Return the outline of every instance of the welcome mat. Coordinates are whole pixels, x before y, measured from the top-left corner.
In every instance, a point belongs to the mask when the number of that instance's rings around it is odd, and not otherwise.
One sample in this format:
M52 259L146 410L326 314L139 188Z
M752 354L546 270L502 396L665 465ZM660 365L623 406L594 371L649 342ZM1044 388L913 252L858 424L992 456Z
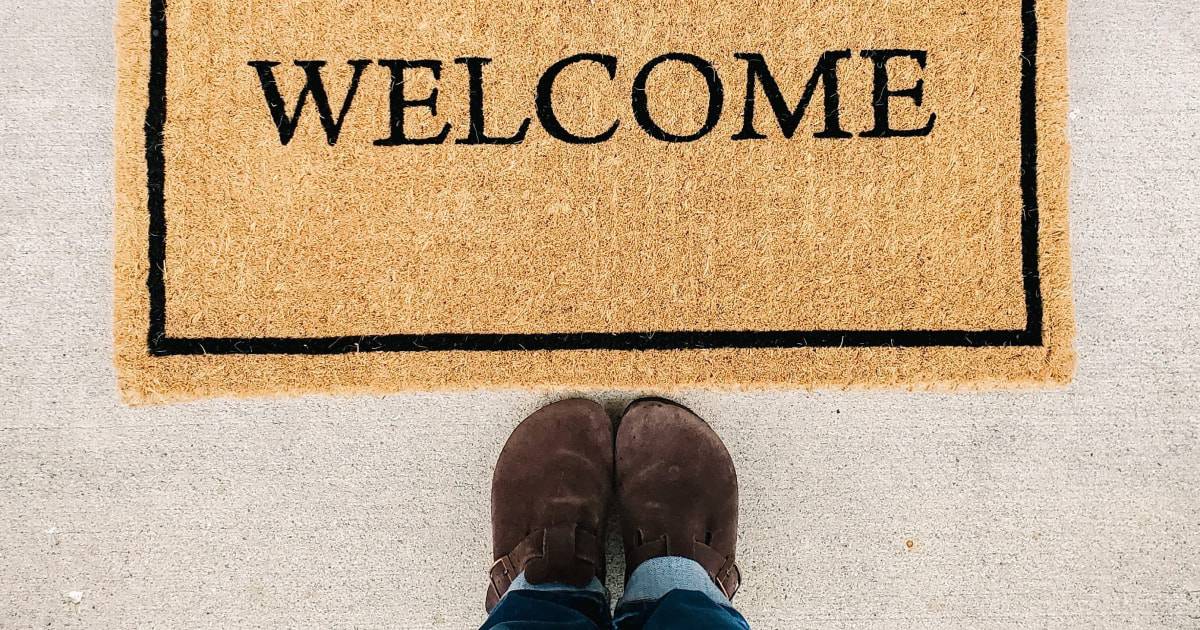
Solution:
M118 32L116 355L121 392L132 403L215 395L513 386L677 388L683 386L793 386L986 387L1065 383L1073 370L1067 214L1065 4L1064 0L723 1L703 0L544 2L120 0Z

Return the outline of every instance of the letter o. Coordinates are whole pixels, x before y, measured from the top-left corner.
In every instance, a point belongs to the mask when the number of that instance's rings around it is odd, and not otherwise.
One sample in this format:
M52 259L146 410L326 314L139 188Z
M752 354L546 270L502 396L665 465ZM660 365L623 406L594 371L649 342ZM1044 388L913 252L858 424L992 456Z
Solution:
M635 119L646 133L656 139L673 143L691 142L699 139L711 132L718 122L723 111L724 99L723 85L714 66L706 60L697 56L685 53L668 53L655 58L646 63L636 76L632 90L632 106ZM704 77L709 95L706 119L703 126L697 132L687 135L679 135L666 131L655 122L649 112L646 86L650 75L659 65L669 61L677 61L685 63L693 67Z

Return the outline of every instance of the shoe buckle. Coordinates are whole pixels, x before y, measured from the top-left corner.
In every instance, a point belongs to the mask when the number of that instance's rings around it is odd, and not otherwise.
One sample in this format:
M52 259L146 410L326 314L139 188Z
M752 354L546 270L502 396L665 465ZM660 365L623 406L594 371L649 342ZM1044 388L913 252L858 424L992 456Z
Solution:
M516 569L507 555L496 560L489 570L489 573L492 584L499 596L503 596L511 585L516 576Z

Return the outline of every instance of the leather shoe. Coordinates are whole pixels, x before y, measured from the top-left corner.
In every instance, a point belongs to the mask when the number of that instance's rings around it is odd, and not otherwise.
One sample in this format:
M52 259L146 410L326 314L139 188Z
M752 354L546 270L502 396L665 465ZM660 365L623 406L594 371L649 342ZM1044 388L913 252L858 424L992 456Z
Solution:
M614 426L602 406L589 400L572 399L553 403L533 413L514 430L500 453L493 476L491 499L494 563L489 572L490 581L484 606L490 612L521 572L529 583L563 583L583 588L595 577L605 579L604 528L612 495Z
M735 469L729 453L716 433L692 411L671 401L649 398L635 401L626 409L618 426L616 440L616 492L621 511L621 523L626 557L627 577L642 563L652 558L667 556L682 556L698 562L727 597L732 598L740 585L742 575L735 562L738 510L738 489Z

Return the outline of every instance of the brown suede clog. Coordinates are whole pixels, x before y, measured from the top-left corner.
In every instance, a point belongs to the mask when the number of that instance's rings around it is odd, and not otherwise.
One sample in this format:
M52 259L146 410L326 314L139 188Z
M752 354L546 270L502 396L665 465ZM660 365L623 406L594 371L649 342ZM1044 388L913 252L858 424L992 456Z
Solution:
M666 400L649 398L635 401L627 408L618 426L616 441L616 491L620 509L626 560L627 576L646 560L664 556L681 556L697 561L727 597L732 598L740 585L741 575L735 561L738 514L738 490L735 468L729 453L716 433L701 419L687 408Z
M598 576L603 581L605 568L604 529L612 496L613 460L613 426L602 405L587 400L573 399L553 403L533 413L514 430L498 457L492 484L493 563L485 605L489 612L523 571L529 583L563 583L582 587Z

